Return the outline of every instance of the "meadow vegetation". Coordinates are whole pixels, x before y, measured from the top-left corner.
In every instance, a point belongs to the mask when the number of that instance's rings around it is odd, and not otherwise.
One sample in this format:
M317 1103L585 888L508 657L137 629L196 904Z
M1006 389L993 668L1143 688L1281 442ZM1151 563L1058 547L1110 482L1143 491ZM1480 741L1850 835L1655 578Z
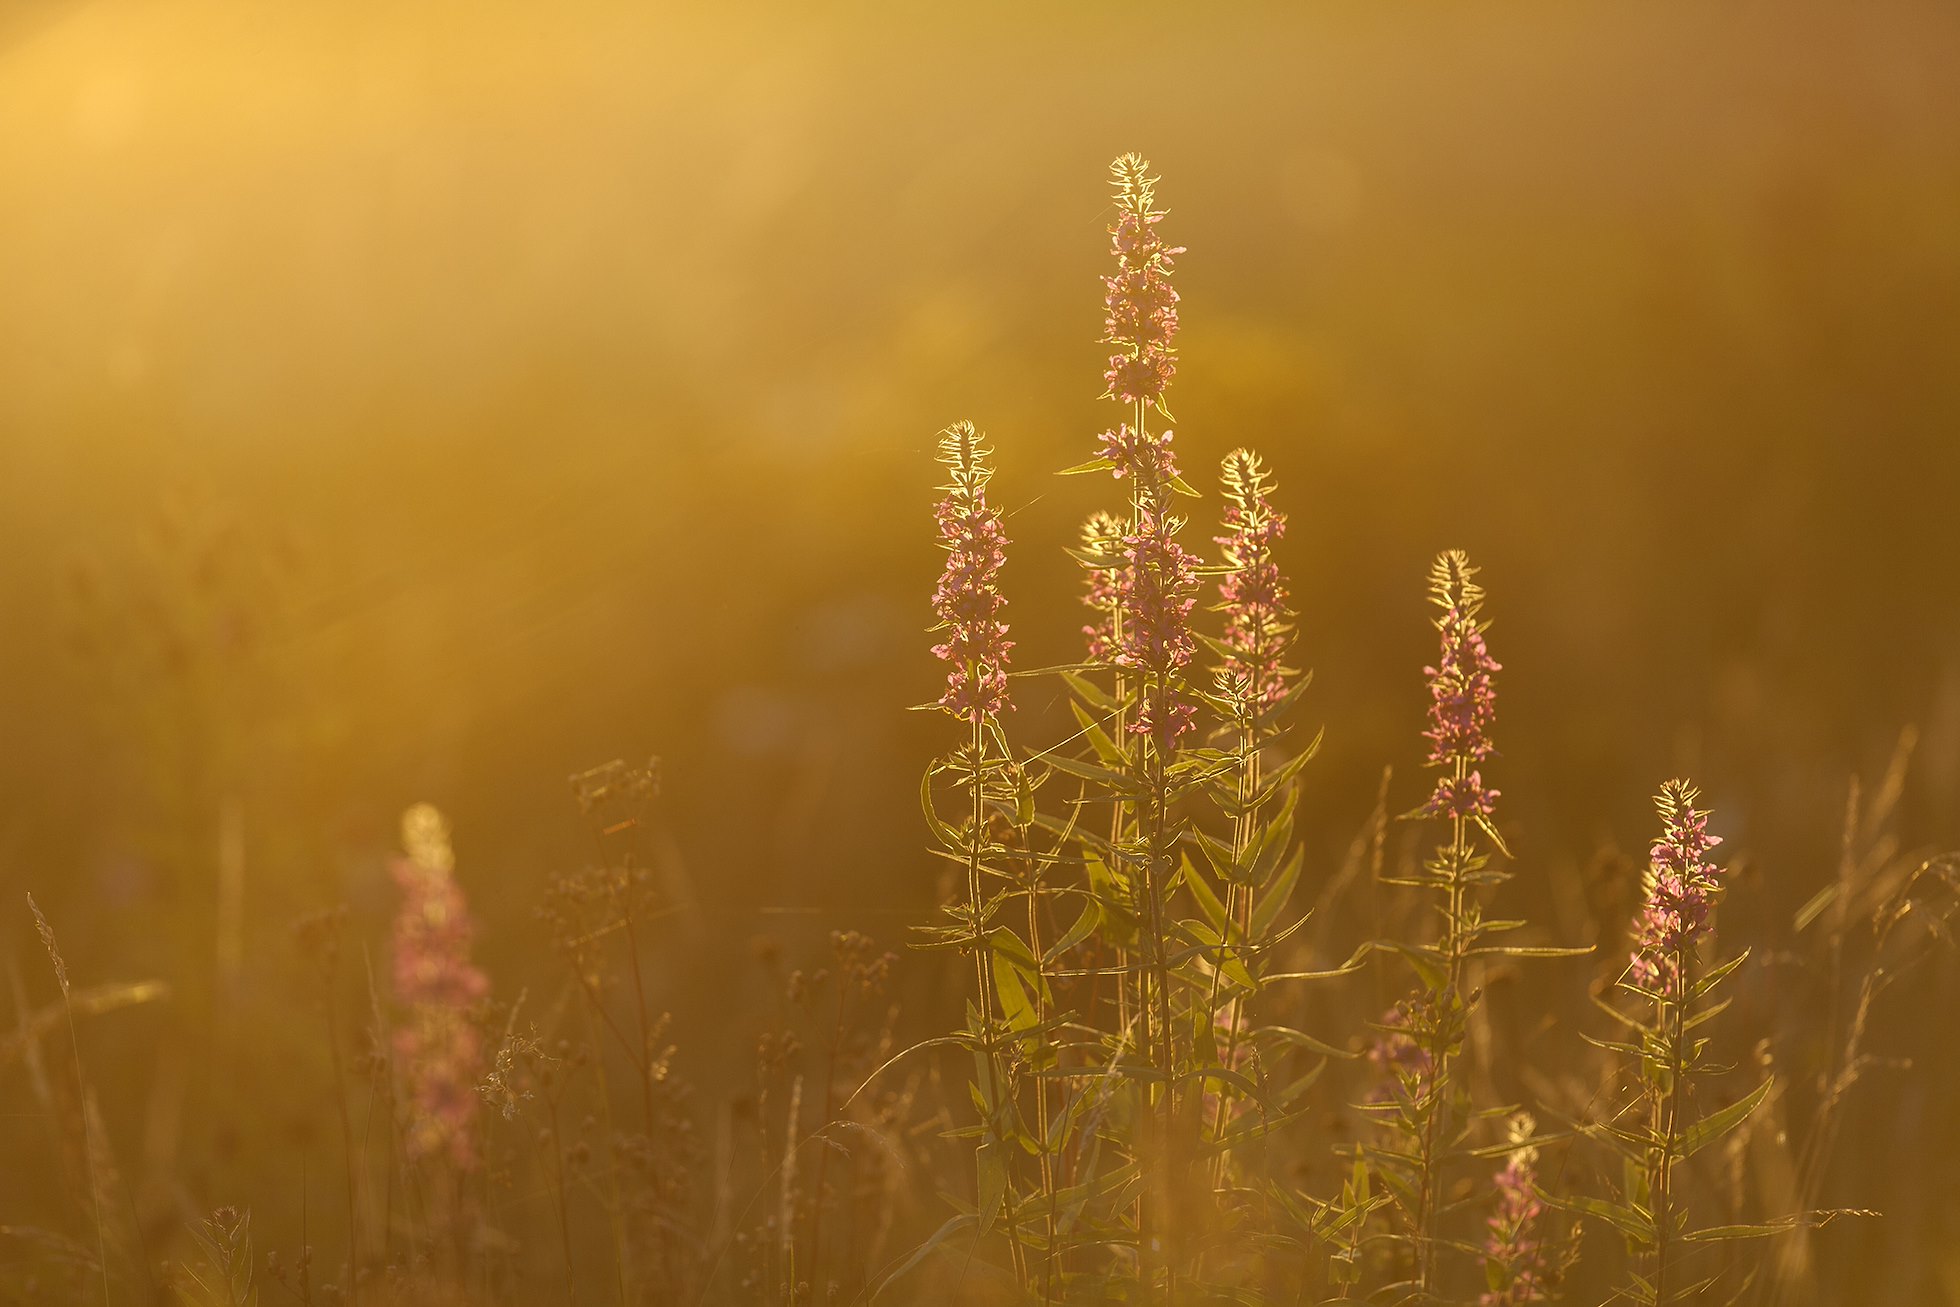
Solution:
M326 1052L332 1166L290 1175L305 1217L299 1244L269 1247L252 1226L265 1192L203 1192L196 1212L137 1203L78 1030L111 1010L167 1001L161 982L80 973L61 950L68 923L23 900L46 957L13 970L14 1027L0 1036L0 1073L29 1084L65 1182L40 1221L0 1227L0 1293L17 1302L400 1304L1300 1303L1823 1302L1812 1271L1847 1224L1889 1219L1834 1183L1833 1160L1870 1077L1914 1075L1881 1019L1943 948L1960 889L1960 856L1912 848L1893 829L1912 738L1871 788L1850 788L1839 874L1788 920L1727 931L1724 796L1656 775L1648 848L1618 871L1625 893L1577 934L1514 876L1532 857L1531 830L1510 819L1500 695L1504 584L1446 541L1407 591L1410 727L1345 860L1323 866L1299 830L1321 739L1314 652L1341 638L1298 607L1283 561L1289 514L1315 511L1280 451L1232 450L1216 469L1185 467L1173 430L1180 313L1174 219L1144 158L1115 160L1104 282L1103 417L1082 412L1082 456L1054 493L1080 496L1083 529L1065 558L1017 554L993 460L1014 435L956 421L938 436L941 496L931 523L944 557L919 655L942 663L943 753L921 763L920 811L888 814L922 834L921 878L944 872L941 912L888 939L835 925L820 956L729 958L767 975L779 999L739 1090L700 1093L669 1030L679 1002L717 1003L714 983L668 993L650 970L672 918L645 837L663 795L661 762L614 762L571 776L567 814L587 831L589 856L543 889L524 973L491 974L475 958L469 870L442 812L418 802L403 815L391 933L370 938L334 903L293 922L288 953L308 1042ZM909 1034L908 977L957 975L964 1006L927 1038ZM1074 572L1081 609L1037 612L1013 602L1018 576L1050 565ZM1013 631L1080 626L1073 662L1021 666Z

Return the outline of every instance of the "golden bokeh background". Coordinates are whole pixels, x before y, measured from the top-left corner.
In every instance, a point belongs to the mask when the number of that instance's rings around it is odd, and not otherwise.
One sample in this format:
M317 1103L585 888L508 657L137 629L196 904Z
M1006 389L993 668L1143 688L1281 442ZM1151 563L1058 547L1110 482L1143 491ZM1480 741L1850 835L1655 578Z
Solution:
M264 1139L316 1139L323 1104L277 1088L305 1038L278 1030L292 917L340 901L379 935L397 814L423 798L450 812L487 967L501 986L539 968L531 911L546 876L587 856L562 777L611 756L661 755L667 787L655 846L685 921L661 944L656 984L706 1085L742 1066L749 1036L713 996L763 1004L749 945L854 924L895 945L937 898L916 811L917 771L947 741L935 718L901 711L936 692L926 639L934 433L969 416L994 437L1016 545L1006 576L1023 666L1075 655L1074 573L1058 551L1106 487L1050 474L1085 457L1109 410L1097 403L1107 159L1135 148L1161 171L1185 313L1174 408L1187 471L1249 443L1279 472L1311 700L1329 735L1305 811L1312 848L1332 859L1368 817L1382 767L1417 765L1426 559L1459 544L1484 564L1504 678L1501 777L1522 860L1536 877L1576 876L1600 846L1639 847L1655 782L1692 770L1758 882L1742 912L1782 915L1831 875L1848 777L1881 770L1904 727L1918 734L1900 825L1908 842L1960 844L1960 581L1952 563L1960 439L1960 12L1930 6L1062 7L374 4L245 7L35 3L0 8L0 713L0 877L9 954L37 966L20 888L49 908L77 973L172 981L170 1012L109 1017L87 1033L110 1115L194 1192L295 1189ZM1871 1178L1908 1221L1858 1232L1875 1260L1960 1214ZM1023 681L1019 727L1055 734L1047 687ZM224 860L244 874L243 919L215 914ZM33 1211L33 1183L0 1187L0 1223ZM227 1023L275 1033L214 1063ZM1920 1139L1954 1157L1950 1121Z

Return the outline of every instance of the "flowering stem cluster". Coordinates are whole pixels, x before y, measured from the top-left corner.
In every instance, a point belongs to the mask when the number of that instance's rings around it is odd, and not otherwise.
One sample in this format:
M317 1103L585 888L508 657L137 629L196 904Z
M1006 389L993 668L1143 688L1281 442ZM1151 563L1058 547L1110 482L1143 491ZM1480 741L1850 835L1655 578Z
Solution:
M1086 572L1087 662L1062 669L1087 753L1056 746L1017 762L998 719L1006 701L1007 629L996 584L1006 540L986 499L986 451L966 425L942 440L942 459L953 472L938 514L948 560L933 601L946 637L933 651L952 666L940 707L969 725L969 741L928 773L924 806L941 851L966 871L966 900L931 942L973 952L975 1000L964 1040L976 1053L978 1227L1004 1225L1016 1280L1042 1302L1077 1296L1125 1266L1137 1301L1182 1301L1203 1275L1204 1231L1225 1212L1195 1201L1199 1181L1218 1195L1233 1193L1231 1155L1262 1135L1312 1078L1269 1100L1261 1084L1263 1049L1324 1047L1296 1032L1255 1027L1247 1007L1270 969L1269 948L1302 866L1292 827L1298 774L1313 750L1278 755L1296 674L1285 663L1293 628L1274 548L1285 528L1264 463L1243 449L1225 461L1221 564L1206 565L1187 544L1177 498L1197 495L1182 477L1164 395L1174 371L1177 296L1148 165L1132 155L1115 162L1114 273L1104 278L1107 395L1124 413L1077 472L1107 472L1128 490L1124 509L1090 517L1077 556ZM1200 634L1196 615L1206 576L1218 577L1219 633ZM965 794L963 820L941 821L932 786L943 775ZM1079 787L1063 815L1039 811L1035 793L1056 780ZM1192 684L1201 646L1217 652L1216 694ZM1230 834L1204 830L1189 799L1210 797ZM1025 906L1025 927L1002 910L1013 899Z
M1379 1161L1383 1177L1405 1211L1414 1260L1413 1277L1418 1293L1430 1293L1436 1280L1437 1227L1445 1165L1458 1151L1471 1124L1468 1097L1454 1076L1470 1014L1463 980L1473 948L1486 932L1477 890L1502 882L1478 836L1500 851L1504 847L1490 821L1497 792L1486 788L1476 767L1495 752L1490 733L1495 714L1494 662L1487 653L1481 613L1484 594L1465 554L1452 550L1439 555L1431 568L1430 585L1441 649L1436 665L1424 668L1429 690L1428 764L1441 772L1427 800L1412 816L1445 821L1448 836L1412 878L1394 881L1436 895L1442 924L1438 940L1404 950L1414 965L1421 988L1398 1005L1383 1024L1377 1047L1397 1050L1377 1057L1397 1069L1394 1090L1374 1105L1400 1143L1382 1151Z
M1702 1041L1690 1033L1717 1009L1703 1003L1712 989L1742 958L1701 975L1699 961L1703 944L1713 937L1712 907L1720 895L1721 872L1707 858L1719 839L1706 831L1708 813L1697 809L1698 790L1679 778L1665 783L1654 799L1663 830L1651 847L1645 901L1635 925L1633 953L1620 986L1648 1011L1629 1020L1639 1038L1630 1050L1637 1056L1645 1120L1642 1126L1610 1135L1627 1152L1632 1188L1624 1231L1642 1254L1642 1269L1631 1278L1634 1300L1664 1305L1683 1296L1679 1264L1683 1240L1691 1238L1678 1188L1678 1167L1702 1147L1740 1122L1768 1092L1769 1081L1728 1109L1691 1124L1684 1115L1689 1079L1703 1070Z

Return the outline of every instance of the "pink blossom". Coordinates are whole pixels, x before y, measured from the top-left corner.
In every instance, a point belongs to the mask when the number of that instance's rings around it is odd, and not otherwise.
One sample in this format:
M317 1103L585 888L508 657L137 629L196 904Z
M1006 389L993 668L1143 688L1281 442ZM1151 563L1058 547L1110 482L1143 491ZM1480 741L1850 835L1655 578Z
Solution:
M1114 658L1116 617L1124 601L1127 571L1118 554L1127 531L1121 522L1109 513L1100 511L1091 515L1082 528L1081 549L1085 558L1095 560L1086 564L1083 603L1094 612L1096 619L1082 628L1088 659L1093 662L1106 662Z
M1488 653L1481 614L1483 592L1473 579L1477 571L1460 550L1440 554L1431 573L1432 601L1442 609L1435 622L1441 642L1438 664L1425 668L1431 699L1424 736L1430 743L1429 764L1449 769L1437 782L1422 811L1426 814L1488 820L1499 791L1485 787L1479 774L1469 766L1490 757L1495 752L1489 733L1496 712L1493 674L1502 668Z
M1232 651L1221 669L1232 686L1242 686L1248 702L1269 708L1285 698L1289 673L1282 663L1292 639L1284 578L1273 556L1273 545L1285 534L1286 516L1272 507L1270 498L1275 487L1258 456L1242 448L1227 456L1221 469L1226 505L1222 518L1225 534L1214 538L1222 548L1227 571L1219 584L1220 608L1224 615L1223 643Z
M1535 1168L1538 1150L1533 1140L1534 1124L1529 1114L1520 1113L1511 1121L1508 1159L1493 1179L1497 1197L1495 1213L1489 1218L1484 1255L1492 1270L1492 1288L1479 1297L1479 1307L1505 1307L1547 1300L1547 1266L1542 1237L1537 1228L1545 1208L1537 1193Z
M1119 215L1109 234L1117 271L1105 277L1105 342L1115 347L1104 375L1110 395L1125 403L1157 404L1175 373L1174 339L1178 329L1178 293L1170 282L1175 257L1185 250L1167 245L1155 230L1165 214L1154 206L1155 178L1148 175L1148 162L1131 153L1111 164Z
M1439 816L1466 819L1487 819L1494 811L1494 801L1500 794L1500 790L1485 787L1479 772L1473 770L1463 776L1447 775L1439 778L1435 788L1421 810L1425 817Z
M945 637L931 652L950 666L940 706L969 723L995 716L1009 706L1005 673L1012 644L1007 638L1008 626L998 618L1006 603L996 584L1008 541L999 513L987 504L986 491L994 471L987 461L991 452L969 422L960 422L942 434L939 458L952 474L935 511L941 543L948 555L931 603Z
M1197 647L1190 619L1199 585L1195 570L1199 559L1175 540L1181 521L1146 505L1138 522L1123 539L1124 573L1119 647L1115 660L1119 666L1144 673L1140 710L1128 729L1151 737L1161 753L1170 753L1181 736L1194 728L1196 705L1184 696L1183 681Z
M1682 962L1708 927L1712 903L1719 894L1722 870L1705 859L1709 851L1722 841L1706 831L1707 812L1693 808L1699 791L1685 780L1667 781L1655 799L1663 824L1663 835L1651 845L1646 900L1636 924L1630 971L1638 986L1678 1002L1682 995Z
M1112 476L1118 479L1134 477L1139 497L1155 497L1179 475L1173 448L1174 432L1168 429L1159 433L1138 430L1122 422L1113 430L1098 435L1101 456L1113 464Z

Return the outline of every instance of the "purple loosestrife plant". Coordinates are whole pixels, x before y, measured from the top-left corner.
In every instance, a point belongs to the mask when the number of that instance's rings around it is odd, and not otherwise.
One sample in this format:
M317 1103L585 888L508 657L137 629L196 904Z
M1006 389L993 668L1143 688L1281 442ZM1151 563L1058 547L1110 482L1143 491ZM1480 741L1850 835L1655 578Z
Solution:
M1482 899L1509 876L1491 865L1488 849L1509 855L1491 819L1498 791L1484 783L1480 767L1494 755L1495 674L1500 668L1488 651L1477 572L1461 550L1441 553L1431 568L1430 586L1441 650L1436 664L1425 668L1430 702L1423 738L1429 742L1427 762L1441 773L1423 805L1407 816L1445 822L1448 836L1414 876L1389 880L1434 894L1441 918L1440 939L1415 946L1391 945L1411 960L1421 989L1401 1006L1408 1036L1421 1051L1422 1075L1399 1074L1396 1090L1376 1104L1393 1140L1376 1157L1381 1177L1403 1211L1417 1294L1439 1293L1438 1252L1464 1245L1440 1231L1447 1168L1460 1157L1477 1117L1455 1067L1468 1030L1474 969L1491 957L1562 957L1588 950L1487 943L1491 935L1526 924L1485 919Z
M1214 800L1233 825L1228 848L1199 839L1226 890L1215 926L1223 947L1209 978L1208 1003L1217 1008L1224 986L1224 1007L1215 1021L1224 1032L1219 1061L1227 1070L1242 1071L1249 1039L1256 1043L1260 1033L1247 1018L1246 1004L1260 990L1272 941L1267 937L1298 877L1302 861L1292 839L1296 778L1317 747L1317 738L1288 760L1277 751L1283 736L1282 715L1297 675L1285 662L1294 637L1286 583L1273 553L1286 519L1271 503L1276 486L1259 456L1242 448L1228 455L1221 464L1222 533L1214 538L1222 551L1216 610L1222 617L1221 637L1209 643L1221 660L1214 670L1216 689L1210 700L1225 719L1219 734L1228 744L1227 763L1213 785ZM1219 1183L1225 1180L1231 1118L1221 1107L1212 1114L1212 1143L1220 1148ZM1265 771L1269 752L1280 760L1273 776Z
M1495 752L1489 733L1495 717L1494 674L1502 668L1489 654L1480 617L1483 593L1473 580L1476 571L1459 550L1441 555L1432 571L1432 599L1442 610L1436 621L1441 647L1437 665L1424 668L1431 698L1428 727L1422 734L1430 743L1428 764L1444 770L1422 811L1425 816L1475 821L1487 831L1499 791L1485 787L1477 767Z
M1547 1300L1551 1274L1541 1226L1546 1209L1537 1192L1535 1123L1528 1113L1517 1113L1509 1122L1509 1152L1494 1179L1497 1206L1488 1220L1484 1248L1487 1289L1479 1298L1479 1307L1510 1307Z
M1158 767L1175 755L1180 740L1195 728L1196 705L1184 687L1197 648L1191 619L1198 593L1197 558L1175 539L1182 522L1146 506L1136 526L1123 540L1126 581L1121 610L1121 629L1116 662L1139 682L1138 710L1127 729L1149 741Z
M1136 1099L1133 1157L1146 1180L1131 1209L1140 1276L1148 1294L1175 1292L1180 1271L1171 1179L1187 1160L1174 1134L1197 1115L1178 1111L1191 1071L1212 1043L1209 1011L1198 1012L1192 989L1173 978L1191 954L1168 908L1180 874L1177 851L1185 830L1176 800L1199 779L1190 759L1200 697L1187 683L1199 643L1193 620L1200 587L1199 560L1179 539L1186 521L1171 509L1172 496L1196 494L1180 477L1172 431L1153 427L1153 416L1169 418L1165 392L1175 371L1178 296L1170 281L1178 250L1162 241L1155 179L1143 158L1128 154L1111 165L1117 219L1109 230L1116 269L1103 278L1107 360L1104 395L1122 408L1122 416L1098 437L1096 456L1068 473L1108 472L1130 492L1126 513L1095 518L1078 559L1088 571L1088 602L1101 619L1085 629L1092 664L1108 673L1109 690L1071 673L1077 716L1095 752L1095 763L1050 762L1101 789L1111 802L1107 837L1078 835L1103 931L1097 942L1114 944L1114 966L1098 972L1114 978L1114 1028L1106 1033L1106 1055L1120 1061L1135 1052L1150 1069L1125 1089Z
M1707 1059L1707 1023L1728 1005L1712 999L1715 988L1747 959L1747 952L1717 966L1709 963L1715 940L1714 907L1721 895L1723 874L1708 856L1720 840L1709 833L1695 786L1679 779L1666 782L1654 799L1663 830L1651 846L1644 904L1634 924L1634 949L1619 986L1632 999L1631 1010L1614 1013L1632 1033L1630 1041L1592 1041L1635 1062L1640 1095L1621 1119L1593 1124L1587 1132L1620 1155L1626 1184L1622 1198L1563 1204L1583 1216L1607 1224L1625 1238L1632 1261L1621 1295L1643 1307L1702 1300L1717 1290L1721 1275L1708 1276L1690 1263L1711 1245L1823 1224L1841 1212L1800 1210L1751 1225L1730 1219L1717 1226L1697 1229L1690 1224L1687 1190L1691 1158L1744 1122L1770 1094L1774 1081L1767 1076L1751 1091L1716 1111L1699 1116L1694 1112L1695 1082L1724 1070Z
M1420 1051L1411 1060L1419 1075L1399 1067L1395 1090L1376 1103L1395 1141L1379 1154L1380 1173L1403 1209L1413 1254L1413 1281L1419 1294L1434 1293L1439 1236L1437 1222L1445 1162L1459 1151L1471 1123L1468 1099L1453 1074L1468 1024L1463 978L1470 952L1484 929L1475 889L1500 879L1476 839L1480 832L1501 849L1490 820L1496 791L1485 787L1476 766L1495 752L1490 733L1495 714L1494 663L1485 644L1481 611L1484 595L1466 555L1453 549L1438 556L1430 571L1431 601L1440 611L1435 623L1441 646L1437 664L1423 668L1429 691L1427 763L1442 772L1425 803L1409 816L1447 821L1448 837L1406 884L1435 894L1440 899L1441 939L1408 950L1422 989L1398 1005L1407 1039Z
M1105 511L1096 511L1086 520L1081 531L1081 555L1085 560L1083 604L1092 610L1095 619L1082 627L1086 656L1091 663L1111 663L1115 659L1118 617L1123 601L1123 587L1127 572L1119 556L1122 539L1126 533L1122 522Z
M1149 162L1132 152L1111 163L1119 219L1109 231L1117 270L1105 276L1105 342L1113 347L1104 376L1108 395L1123 403L1163 409L1163 396L1174 374L1179 295L1170 282L1175 257L1185 250L1167 245L1156 230L1165 215L1155 204L1156 178L1149 175Z
M1721 870L1707 859L1720 839L1707 833L1707 813L1692 807L1697 792L1683 782L1673 781L1663 788L1656 801L1663 819L1663 835L1651 845L1644 906L1635 924L1635 945L1627 972L1633 985L1676 1004L1681 1001L1686 960L1692 955L1700 938L1711 929L1711 909L1720 892Z
M392 934L394 991L406 1017L394 1033L394 1050L406 1084L408 1114L405 1148L413 1160L439 1160L459 1172L471 1169L477 1162L471 1128L479 1100L475 1088L483 1069L483 1045L474 1010L488 993L488 979L469 960L474 927L464 895L456 882L447 822L436 808L422 803L406 811L401 825L406 856L396 860L393 874L402 895Z
M1685 1163L1695 1152L1742 1121L1768 1093L1770 1081L1727 1109L1692 1124L1688 1118L1689 1080L1706 1069L1701 1056L1706 1040L1690 1033L1716 1010L1701 1001L1743 958L1702 975L1701 956L1714 937L1712 908L1720 893L1721 872L1707 857L1720 839L1707 833L1707 811L1697 809L1698 789L1678 778L1665 783L1654 799L1663 830L1650 849L1645 901L1634 928L1635 947L1621 984L1651 1011L1635 1021L1645 1127L1616 1137L1628 1149L1629 1215L1622 1228L1640 1255L1641 1267L1630 1278L1629 1293L1635 1301L1663 1305L1700 1292L1702 1285L1685 1285L1680 1262L1691 1234L1681 1183Z
M1285 699L1291 672L1284 664L1293 636L1286 583L1274 555L1274 546L1284 535L1287 518L1271 504L1275 485L1260 456L1242 448L1225 457L1220 471L1224 497L1223 534L1215 538L1222 551L1225 571L1219 582L1219 610L1225 615L1222 642L1227 652L1220 669L1222 685L1243 683L1244 703L1258 735L1256 716L1277 707Z
M1005 673L1012 644L1000 615L1006 604L996 581L1004 562L1008 541L999 512L987 503L987 488L993 474L989 461L991 453L970 422L960 422L941 435L940 459L950 474L935 512L941 542L947 557L931 603L945 637L931 652L950 665L940 707L977 727L1009 708Z
M1015 1099L1014 1060L1025 1055L1051 997L1040 961L997 911L1008 896L996 890L1000 882L1012 883L1008 850L991 831L996 815L1024 834L1033 797L1009 749L998 718L1009 706L1006 681L1010 643L998 581L1008 543L999 513L986 500L993 472L990 449L971 423L961 421L941 434L938 459L949 471L935 514L946 561L931 600L943 638L931 651L950 665L946 690L935 706L967 725L964 745L927 772L922 792L925 814L941 852L964 866L967 901L951 910L954 926L927 933L934 944L970 953L974 968L974 1002L970 1005L966 1039L975 1054L974 1098L983 1116L978 1154L978 1229L984 1234L1004 1215L1016 1278L1025 1290L1030 1278L1019 1225L1023 1203L1014 1179L1014 1159L1030 1149ZM941 773L955 778L966 799L963 821L948 824L939 818L931 787Z

